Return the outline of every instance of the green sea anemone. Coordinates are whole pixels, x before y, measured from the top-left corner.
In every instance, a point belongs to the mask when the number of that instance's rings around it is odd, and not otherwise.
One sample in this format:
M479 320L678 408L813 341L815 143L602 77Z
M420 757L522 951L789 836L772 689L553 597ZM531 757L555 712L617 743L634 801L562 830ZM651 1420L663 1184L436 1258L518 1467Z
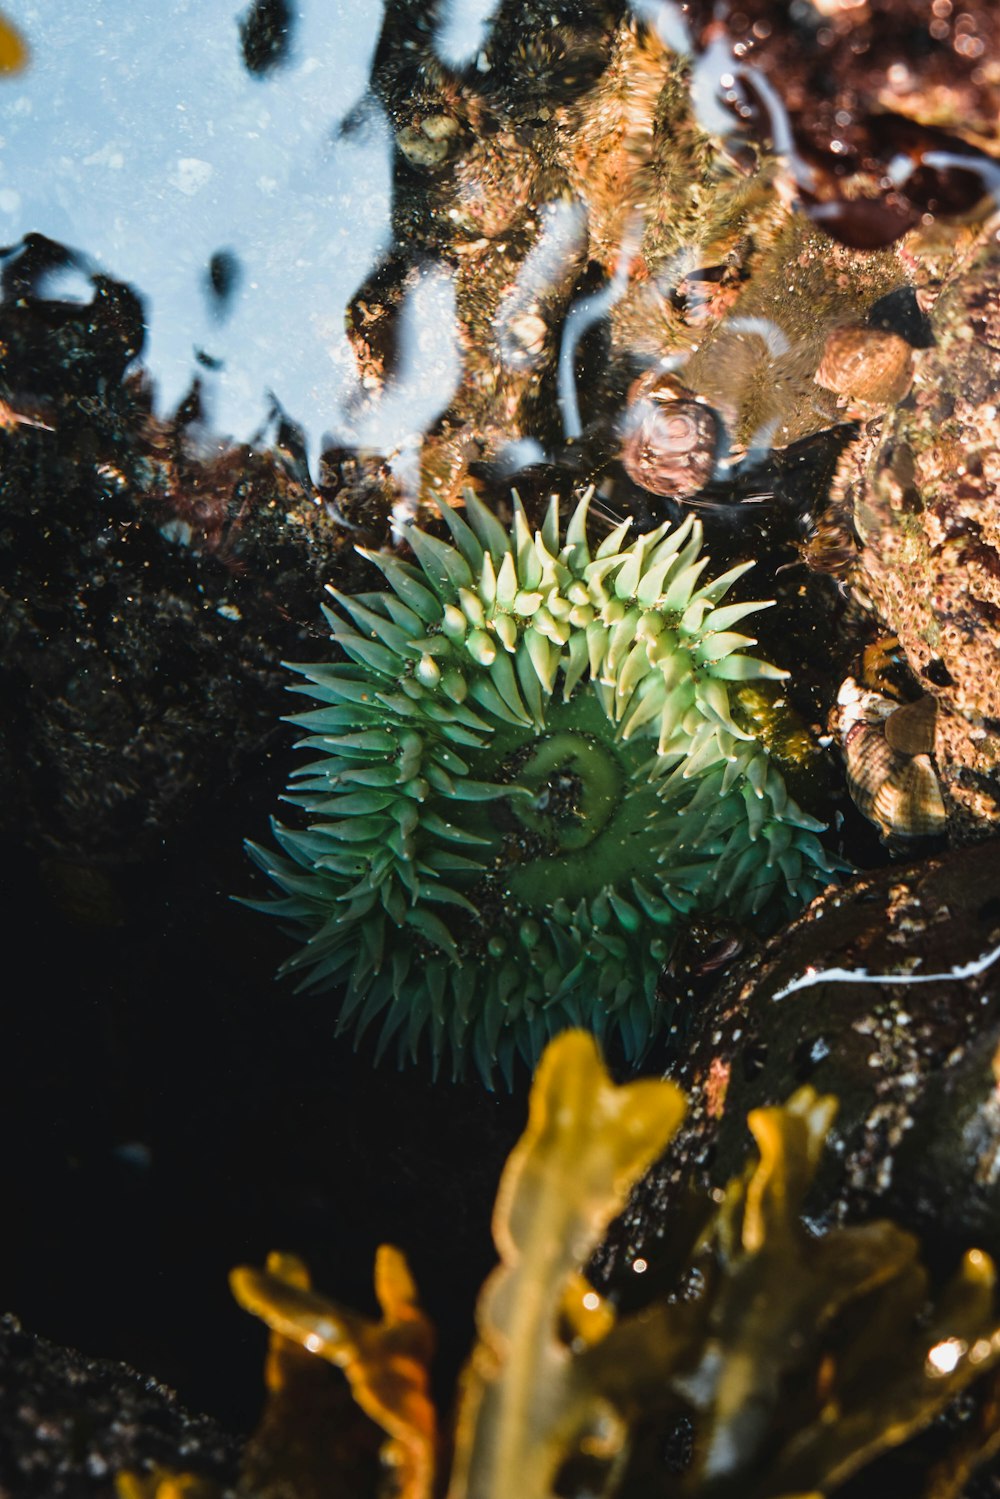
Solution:
M708 910L769 925L813 897L837 867L815 836L822 825L798 807L736 698L742 684L787 674L743 652L755 642L732 628L762 603L719 603L750 562L703 584L702 528L695 518L636 536L627 520L592 551L586 529L589 493L578 503L562 540L556 498L534 536L517 502L511 532L470 493L464 513L443 509L453 545L413 527L406 533L417 565L387 553L366 553L387 579L386 590L347 597L331 589L338 609L324 609L343 661L293 667L306 681L293 687L322 706L293 718L314 758L296 772L287 799L304 813L305 830L273 826L283 854L250 844L250 853L284 894L258 905L290 922L307 940L284 968L304 975L302 987L345 987L337 1028L361 1031L381 1015L380 1053L393 1039L411 1057L426 1031L436 1061L449 1051L457 1074L471 1057L487 1082L497 1066L509 1081L516 1052L533 1064L549 1037L572 1025L621 1038L627 1057L636 1059L671 1014L657 994L658 976L687 917Z

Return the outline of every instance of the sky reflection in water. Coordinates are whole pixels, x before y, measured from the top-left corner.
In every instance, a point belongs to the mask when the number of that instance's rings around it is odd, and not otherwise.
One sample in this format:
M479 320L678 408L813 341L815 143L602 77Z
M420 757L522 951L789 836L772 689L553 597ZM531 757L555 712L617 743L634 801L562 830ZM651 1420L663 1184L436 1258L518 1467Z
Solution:
M33 46L30 66L0 87L0 244L37 231L82 253L90 267L132 284L144 299L148 326L143 362L153 376L160 415L174 411L199 376L207 425L221 438L249 439L262 430L276 402L304 431L313 468L324 438L386 454L406 492L414 488L421 436L448 406L461 374L452 280L444 266L423 265L411 286L396 331L399 359L389 388L374 398L363 391L344 329L344 308L391 246L392 142L390 127L367 85L384 15L381 0L337 0L294 7L289 56L261 77L247 71L240 43L240 24L248 9L229 0L177 0L167 8L151 0L90 0L90 5L35 2L12 14ZM437 51L452 67L474 62L490 31L498 0L446 0L435 40ZM683 15L669 0L634 0L634 9L683 52L690 47ZM578 329L564 345L562 403L567 435L578 435L571 367ZM67 271L38 289L53 298L90 300L88 277ZM694 94L714 98L717 59L712 58L710 87L701 88L697 66Z
M87 7L60 0L10 10L32 44L31 66L0 89L0 239L8 245L35 230L89 256L94 268L133 284L146 301L148 330L143 359L156 381L158 410L168 412L183 399L196 372L202 375L211 425L220 433L246 439L262 425L269 409L268 391L308 430L312 455L323 432L346 438L357 375L344 332L344 307L390 241L391 145L387 124L365 89L382 22L381 0L308 5L296 17L288 62L259 79L242 62L238 23L245 6L199 0L95 0ZM210 291L208 264L221 251L235 258L234 293L225 301ZM48 296L89 298L83 276L45 287ZM224 366L209 374L195 362L200 349Z

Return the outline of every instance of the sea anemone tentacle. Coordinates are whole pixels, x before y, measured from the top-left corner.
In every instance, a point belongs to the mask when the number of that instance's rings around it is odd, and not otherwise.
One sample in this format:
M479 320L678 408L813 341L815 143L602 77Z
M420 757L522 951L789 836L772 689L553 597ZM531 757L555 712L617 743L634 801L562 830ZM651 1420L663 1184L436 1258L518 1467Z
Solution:
M286 795L304 827L273 826L276 848L248 845L281 894L256 904L282 917L306 939L285 968L302 976L302 986L343 989L337 1029L361 1031L380 1019L379 1052L391 1043L410 1056L426 1034L436 1062L449 1053L456 1073L471 1060L489 1083L497 1067L509 1081L517 1052L531 1065L552 1035L574 1024L620 1038L628 1057L636 1059L667 1020L657 980L687 916L722 909L728 921L776 922L812 897L839 868L816 837L823 826L798 806L734 696L745 684L781 680L787 673L747 653L756 641L734 628L766 604L721 602L748 563L703 583L702 527L695 517L634 536L628 521L593 548L587 534L588 493L579 500L563 533L556 498L534 534L518 502L510 531L471 493L463 513L445 507L448 542L413 527L407 533L415 562L382 552L366 553L385 577L385 590L349 597L333 590L325 613L343 661L292 666L302 679L292 688L320 705L292 717L312 758L295 772Z

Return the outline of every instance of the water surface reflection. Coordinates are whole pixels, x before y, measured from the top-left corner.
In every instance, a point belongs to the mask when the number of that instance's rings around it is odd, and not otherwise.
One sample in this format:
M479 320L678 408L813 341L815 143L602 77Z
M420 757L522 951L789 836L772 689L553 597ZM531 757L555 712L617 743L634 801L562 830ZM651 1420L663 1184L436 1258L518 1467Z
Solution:
M212 423L218 431L244 440L260 427L269 408L268 391L316 437L330 427L356 377L343 329L343 307L387 246L390 214L390 145L381 112L365 91L383 17L380 0L302 7L281 64L256 75L247 70L236 9L187 0L165 7L142 0L95 0L86 6L31 7L17 18L34 43L30 65L0 92L0 239L9 244L35 231L86 253L97 270L135 285L145 299L148 326L144 359L155 381L160 411L176 408L198 372ZM45 288L51 298L89 300L79 275Z

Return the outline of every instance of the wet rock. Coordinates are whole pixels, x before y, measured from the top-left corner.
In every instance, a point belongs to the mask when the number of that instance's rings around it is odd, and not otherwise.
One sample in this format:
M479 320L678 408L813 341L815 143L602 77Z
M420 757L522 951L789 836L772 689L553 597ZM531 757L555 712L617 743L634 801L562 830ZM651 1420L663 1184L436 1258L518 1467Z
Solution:
M999 42L997 8L985 0L929 6L918 0L817 0L796 6L778 6L767 0L721 6L706 0L687 8L695 41L714 77L721 75L719 91L751 139L786 134L800 158L794 165L808 213L842 243L864 249L887 245L918 223L924 213L962 214L975 207L989 187L990 155L997 151L1000 98L994 60Z
M354 540L382 541L389 505L356 458L329 467L316 488L281 422L270 452L207 442L196 390L174 420L162 423L151 414L149 390L126 367L141 343L142 305L129 289L96 277L91 303L48 301L38 283L72 262L66 251L37 237L6 264L0 335L10 352L0 387L0 463L2 470L0 633L5 714L0 736L0 823L49 856L94 864L139 859L220 796L220 791L265 763L286 704L281 660L310 655L324 635L318 604L326 580L358 570Z
M995 491L1000 474L1000 422L996 400L1000 369L1000 253L992 226L958 259L930 314L935 346L915 354L915 385L888 420L854 497L855 522L864 543L860 581L880 614L898 636L913 672L939 705L935 753L953 837L981 836L1000 814L1000 686L996 666L1000 637L1000 526Z
M687 1174L715 1188L736 1172L746 1150L745 1117L751 1108L781 1102L805 1082L841 1100L828 1155L808 1205L817 1224L886 1214L921 1235L930 1253L950 1259L968 1246L1000 1251L1000 1093L1000 961L985 961L1000 945L1000 844L993 842L928 860L904 870L892 867L860 879L848 889L829 889L785 932L733 969L713 994L690 1002L672 1075L690 1097L690 1112L679 1139L637 1191L600 1257L601 1276L620 1290L638 1281L627 1273L638 1258L646 1261L651 1276L669 1255L671 1216L683 1210ZM843 972L890 976L881 982L853 981ZM916 983L893 983L891 976L940 976Z
M116 1474L124 1470L145 1471L154 1466L177 1467L222 1484L234 1481L242 1443L207 1417L192 1415L181 1406L170 1389L122 1364L96 1359L34 1337L10 1314L0 1317L0 1493L13 1499L114 1499Z
M897 391L879 380L886 359L878 346L879 331L864 324L870 309L907 285L908 269L896 251L889 250L863 257L830 243L829 237L800 217L777 222L749 260L747 283L730 311L712 323L684 367L684 379L724 413L737 444L754 450L786 447L858 413L837 387L844 383L842 373L831 374L831 347L849 329L863 345L862 372L854 371L851 393L888 405ZM894 352L910 355L906 340L890 335Z
M390 120L398 146L393 217L401 252L373 275L352 304L351 337L359 367L375 391L392 380L394 334L415 265L430 253L450 266L462 360L459 384L437 428L424 436L421 497L458 499L471 467L521 443L548 454L577 459L581 437L595 474L630 435L625 395L643 369L666 367L723 418L736 453L796 445L842 421L849 396L866 410L892 402L904 384L898 369L888 382L882 370L887 346L904 373L911 352L905 334L866 324L869 313L910 290L913 264L894 249L860 257L796 214L778 161L763 147L730 153L704 128L691 101L690 59L666 46L655 28L604 9L586 20L533 5L501 7L488 46L474 67L450 68L438 57L426 16L401 1L388 9L372 85ZM846 396L815 381L829 335L847 326L872 345ZM867 365L881 364L874 384Z

